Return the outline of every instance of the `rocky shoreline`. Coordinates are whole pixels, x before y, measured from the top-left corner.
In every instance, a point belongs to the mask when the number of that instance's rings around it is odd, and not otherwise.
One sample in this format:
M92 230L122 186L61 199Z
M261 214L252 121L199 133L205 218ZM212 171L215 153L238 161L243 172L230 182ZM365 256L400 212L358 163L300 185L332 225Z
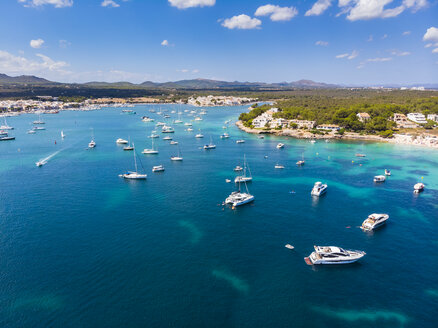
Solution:
M438 138L435 136L424 134L416 136L410 135L395 134L393 138L385 138L373 135L363 135L352 132L345 132L344 135L338 135L333 132L323 135L314 134L308 131L293 129L287 129L277 130L273 129L267 130L263 130L245 127L242 121L237 121L236 126L240 129L248 133L255 134L270 134L280 136L285 136L300 139L322 139L339 140L362 141L380 142L428 147L438 149Z

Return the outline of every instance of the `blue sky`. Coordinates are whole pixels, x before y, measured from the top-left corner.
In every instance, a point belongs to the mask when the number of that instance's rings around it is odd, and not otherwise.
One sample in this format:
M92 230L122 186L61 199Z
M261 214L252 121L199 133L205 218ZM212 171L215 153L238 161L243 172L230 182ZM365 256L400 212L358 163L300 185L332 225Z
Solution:
M0 7L2 18L0 22L0 73L11 75L31 74L62 82L111 81L164 81L197 78L207 78L225 80L276 82L306 79L330 83L359 84L385 84L438 83L438 0L164 0L1 0Z

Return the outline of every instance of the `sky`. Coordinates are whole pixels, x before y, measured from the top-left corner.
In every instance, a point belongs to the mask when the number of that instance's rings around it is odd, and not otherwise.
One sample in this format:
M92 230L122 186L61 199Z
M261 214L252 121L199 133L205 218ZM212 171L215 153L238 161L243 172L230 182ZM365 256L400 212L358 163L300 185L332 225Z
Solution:
M438 83L438 0L171 0L0 0L0 73L11 75L34 75L61 82L124 81L139 83L150 80L159 82L198 78L214 79L228 81L278 82L308 79L321 82L351 85L366 85Z

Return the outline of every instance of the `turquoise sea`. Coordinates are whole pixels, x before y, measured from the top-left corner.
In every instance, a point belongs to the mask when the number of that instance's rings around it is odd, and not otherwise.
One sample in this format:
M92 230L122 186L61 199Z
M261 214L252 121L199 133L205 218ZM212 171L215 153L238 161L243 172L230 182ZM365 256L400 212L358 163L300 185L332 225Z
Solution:
M140 150L151 147L150 135L155 123L141 122L141 116L146 115L161 120L148 110L159 105L135 106L136 115L121 114L121 109L109 108L91 112L62 112L56 115L43 115L47 130L26 134L37 115L29 115L7 118L17 140L0 143L0 327L356 327L438 327L438 151L426 148L374 143L307 141L269 136L262 140L240 131L231 123L227 131L232 137L226 141L219 138L226 120L235 120L246 107L228 107L208 108L204 120L193 122L194 132L187 132L184 125L174 125L184 162L171 162L169 157L176 154L178 148L161 139L155 139L160 155L143 155ZM367 255L359 262L351 265L310 267L302 259L313 251L313 245L333 245L366 251ZM255 181L247 185L255 198L255 203L234 209L220 205L236 186L224 180L234 177L233 167L242 163L245 153ZM148 177L146 181L125 181L117 175L133 168L133 155L114 143L117 138L132 139ZM373 233L366 233L358 228L368 214L386 212L391 216L386 226ZM309 192L316 181L328 183L328 193L316 201ZM373 184L373 175L383 174L385 168L391 169L392 175L384 184ZM420 181L427 185L424 193L413 195L413 185ZM216 150L205 151L199 148L212 136ZM45 166L37 168L35 162L58 151ZM195 109L189 106L161 105L166 110ZM162 163L167 171L152 174L151 167ZM94 150L86 149L93 132L97 146ZM294 164L303 155L307 163L301 168ZM193 137L200 129L206 138L200 140ZM274 170L276 162L285 165L285 170ZM195 118L184 113L182 119L186 122ZM287 146L279 150L274 146L281 141ZM367 154L365 158L354 157L357 152ZM294 251L283 247L288 243L295 246ZM247 143L235 144L242 137ZM61 129L67 137L60 139Z

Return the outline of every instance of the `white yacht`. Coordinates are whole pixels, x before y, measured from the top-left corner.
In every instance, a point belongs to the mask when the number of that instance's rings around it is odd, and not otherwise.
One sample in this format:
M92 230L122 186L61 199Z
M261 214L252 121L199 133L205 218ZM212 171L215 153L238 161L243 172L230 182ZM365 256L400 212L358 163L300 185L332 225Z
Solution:
M285 167L284 166L277 163L274 167L276 169L284 169Z
M0 130L12 130L15 129L7 124L6 118L4 118L4 123L1 127L0 125Z
M38 130L46 130L46 128L44 127L39 126L35 126L34 125L33 130L37 131Z
M195 137L198 138L203 138L204 136L200 133L198 134L196 134Z
M174 139L172 137L168 136L167 136L163 138L163 140L167 140L168 141Z
M144 116L142 119L143 122L154 122L154 119L151 118L147 116Z
M167 125L163 122L159 122L155 125L158 127L159 126L163 126Z
M197 121L201 121L204 120L200 117L197 117L193 120Z
M240 190L232 192L227 198L226 197L225 204L230 204L234 207L240 206L251 202L254 201L255 197L249 193L248 189L245 182L246 192L241 192L240 187L240 182L239 185L239 189Z
M345 250L339 247L333 246L314 246L315 251L305 258L305 262L309 265L330 264L346 264L355 262L367 254L363 251L351 250Z
M284 148L285 145L282 143L278 143L276 147L278 149Z
M148 137L154 139L155 138L159 138L159 135L154 133L153 133Z
M124 178L125 179L141 180L145 180L147 177L147 175L146 174L142 174L138 172L138 168L137 165L135 147L133 143L134 152L133 150L133 153L134 155L135 171L129 171L126 173L119 175L119 176Z
M387 176L391 176L391 171L389 169L385 169L385 175Z
M29 134L34 134L37 132L35 130L31 129L26 132Z
M418 183L414 185L414 193L419 193L423 191L425 187L426 186L422 183Z
M88 148L95 148L96 147L96 143L93 138L89 143L88 146Z
M119 144L128 144L128 141L124 139L120 138L116 140L116 143Z
M190 132L194 131L194 129L192 128L188 128L187 131Z
M47 161L45 160L41 160L35 163L37 167L41 167L46 164L47 164Z
M304 155L302 155L302 159L296 162L296 165L301 166L305 164L304 157Z
M320 182L316 182L311 192L311 195L314 196L320 196L326 192L328 186L326 185L328 184L323 184Z
M374 177L374 182L378 183L379 182L385 182L386 178L384 175L379 175Z
M235 172L243 171L243 168L240 166L236 166L234 169Z
M183 124L186 126L191 127L192 125L192 123L188 122Z
M176 131L171 127L167 126L163 126L162 131L160 132L165 133L173 133Z
M234 181L236 182L234 183L248 182L252 181L252 176L248 165L246 161L246 157L244 154L244 160L243 175L239 176L236 177ZM248 175L247 173L248 171Z
M133 151L134 149L133 145L131 145L130 138L129 136L129 141L128 145L123 148L124 151Z
M245 140L243 139L238 139L240 140L236 140L237 145L238 144L245 143Z
M225 139L229 138L230 137L228 133L223 133L220 137L220 138Z
M38 120L33 121L33 124L45 124L45 123L42 119L41 121L41 116L39 113L39 117Z
M144 154L157 154L159 153L158 150L154 148L154 139L152 139L152 148L150 149L145 149L141 152Z
M371 231L381 226L382 225L388 220L389 216L388 214L378 214L374 213L370 215L369 215L367 219L362 223L361 229L365 231Z
M203 146L203 148L204 150L215 149L216 147L217 146L213 144L212 139L210 136L210 143Z
M178 155L176 156L171 156L171 161L183 161L183 158L180 151L179 146L178 149Z
M157 166L153 166L152 171L155 172L160 172L165 171L164 167L163 165L159 165Z

